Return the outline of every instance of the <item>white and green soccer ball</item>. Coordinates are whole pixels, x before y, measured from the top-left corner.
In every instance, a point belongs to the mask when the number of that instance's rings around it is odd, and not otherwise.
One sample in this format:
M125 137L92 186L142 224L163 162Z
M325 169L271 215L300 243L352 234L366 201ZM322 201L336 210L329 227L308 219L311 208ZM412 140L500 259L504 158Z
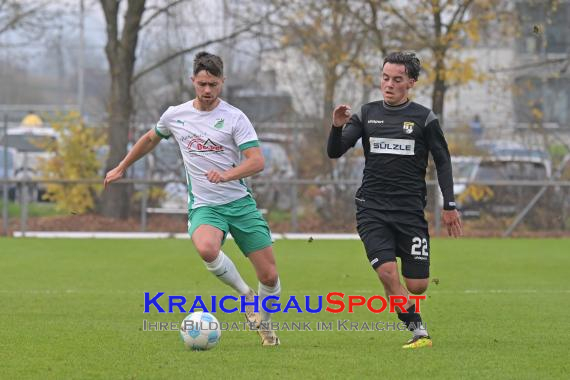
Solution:
M220 340L221 334L220 323L212 314L200 311L189 314L182 322L180 330L180 336L186 348L192 350L208 350L216 346Z

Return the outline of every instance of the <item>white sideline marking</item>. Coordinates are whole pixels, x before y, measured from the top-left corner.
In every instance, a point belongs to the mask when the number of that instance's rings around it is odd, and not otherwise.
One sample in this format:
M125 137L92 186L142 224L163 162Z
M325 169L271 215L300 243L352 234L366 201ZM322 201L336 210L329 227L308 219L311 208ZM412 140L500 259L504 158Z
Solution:
M15 231L12 237L19 238L23 237L44 238L62 238L85 239L164 239L168 238L183 239L190 239L187 233L150 232L79 232L57 231L31 231L24 233L20 231ZM272 236L273 240L308 240L312 238L314 240L360 240L358 234L339 234L317 233L313 234L307 233L274 233ZM228 240L233 238L228 233Z
M89 238L110 239L147 239L168 238L173 237L174 234L166 233L143 233L129 232L125 233L121 232L77 232L55 231L32 231L24 233L20 231L14 231L13 237L19 238L23 237L46 238L66 238L85 239Z

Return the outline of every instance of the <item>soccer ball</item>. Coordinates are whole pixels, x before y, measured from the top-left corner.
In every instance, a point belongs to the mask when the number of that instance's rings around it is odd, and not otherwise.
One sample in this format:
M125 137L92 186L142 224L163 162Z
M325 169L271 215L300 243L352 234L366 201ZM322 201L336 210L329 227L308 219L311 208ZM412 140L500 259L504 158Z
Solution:
M196 350L208 350L216 346L220 340L221 334L220 324L216 318L210 313L200 311L189 314L182 322L180 330L180 337L187 349Z

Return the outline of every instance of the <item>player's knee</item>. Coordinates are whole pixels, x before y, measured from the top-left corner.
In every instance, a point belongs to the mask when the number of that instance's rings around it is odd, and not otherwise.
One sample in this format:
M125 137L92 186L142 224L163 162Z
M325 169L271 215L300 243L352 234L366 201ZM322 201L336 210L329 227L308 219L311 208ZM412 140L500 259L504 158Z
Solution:
M408 291L413 294L416 295L420 295L424 293L427 289L427 285L425 286L416 286L408 287Z
M276 285L278 278L278 274L276 269L274 265L273 267L267 269L262 272L258 274L258 280L264 285L272 287Z
M396 265L392 263L386 263L377 268L377 273L380 280L384 285L389 287L394 284L399 282L399 276Z
M198 241L194 243L195 247L201 257L204 261L211 262L215 260L218 255L219 251L219 246L209 241Z
M406 287L409 292L413 294L418 295L422 294L427 290L428 286L428 281L427 279L425 280L406 280Z

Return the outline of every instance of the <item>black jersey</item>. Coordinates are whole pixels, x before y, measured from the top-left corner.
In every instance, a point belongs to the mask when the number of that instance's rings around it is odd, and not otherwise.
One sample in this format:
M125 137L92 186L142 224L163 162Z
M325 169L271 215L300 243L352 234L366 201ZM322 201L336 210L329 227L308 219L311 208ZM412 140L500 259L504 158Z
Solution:
M362 106L359 112L353 114L349 122L342 128L332 127L329 137L327 150L330 158L339 158L361 138L365 157L365 165L362 184L356 194L356 201L359 206L387 210L423 210L426 204L426 188L425 177L428 160L428 153L431 152L435 162L439 184L444 198L444 209L450 210L455 208L451 162L447 144L437 118L433 111L419 104L409 101L402 105L394 107L388 105L381 101L375 101Z

